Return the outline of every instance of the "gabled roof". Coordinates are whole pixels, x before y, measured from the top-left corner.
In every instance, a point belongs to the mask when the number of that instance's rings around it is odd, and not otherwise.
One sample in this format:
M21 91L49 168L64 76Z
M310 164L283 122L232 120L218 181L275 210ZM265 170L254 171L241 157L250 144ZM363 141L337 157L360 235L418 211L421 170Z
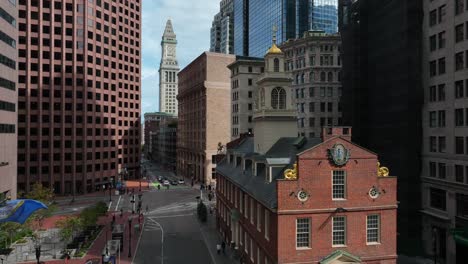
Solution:
M320 261L320 264L328 264L333 263L333 261L339 260L344 263L361 263L361 262L360 258L351 254L346 251L342 250L336 250L331 254L327 256Z

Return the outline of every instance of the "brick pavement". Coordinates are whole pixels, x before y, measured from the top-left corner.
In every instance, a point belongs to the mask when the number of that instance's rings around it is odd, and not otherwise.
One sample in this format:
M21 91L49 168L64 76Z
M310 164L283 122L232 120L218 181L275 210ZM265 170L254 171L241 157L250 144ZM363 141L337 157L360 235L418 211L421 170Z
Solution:
M131 243L132 257L128 258L128 247L129 233L128 218L133 214L126 212L121 218L120 213L116 212L109 212L107 216L100 218L97 223L99 225L105 225L105 226L88 251L87 255L85 257L81 258L72 259L67 262L64 260L52 260L43 262L46 264L61 264L65 263L70 264L84 264L87 260L96 258L97 259L101 259L102 255L106 242L106 230L110 239L111 233L111 228L110 224L112 220L113 213L116 215L115 219L117 224L124 224L125 227L124 232L124 248L121 254L121 264L131 264L134 256L136 252L136 246L140 236L141 232L133 228L132 231L132 239ZM139 222L135 218L132 222L132 227ZM55 219L51 219L46 222L49 226ZM26 263L36 263L33 261L31 262L23 262Z

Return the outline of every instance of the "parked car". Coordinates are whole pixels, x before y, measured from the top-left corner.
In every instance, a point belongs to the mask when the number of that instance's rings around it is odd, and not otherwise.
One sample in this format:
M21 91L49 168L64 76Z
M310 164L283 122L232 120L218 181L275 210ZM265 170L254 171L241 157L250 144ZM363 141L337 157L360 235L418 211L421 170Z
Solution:
M184 179L179 179L178 182L180 184L184 184L184 182L185 184Z
M169 186L170 184L171 183L167 180L164 180L163 183L164 186Z
M158 179L159 182L162 182L163 180L162 176L159 176Z
M171 183L171 185L178 185L178 181L174 180L172 180Z

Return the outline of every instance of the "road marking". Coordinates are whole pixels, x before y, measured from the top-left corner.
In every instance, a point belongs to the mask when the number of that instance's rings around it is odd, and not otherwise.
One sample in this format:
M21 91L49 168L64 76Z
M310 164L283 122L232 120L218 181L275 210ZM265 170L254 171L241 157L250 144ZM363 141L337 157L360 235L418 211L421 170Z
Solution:
M108 212L110 209L112 204L112 200L109 204L108 208Z
M161 264L163 264L164 256L164 231L161 225L156 221L150 217L147 219L151 220L151 221L159 226L161 230Z
M175 215L159 216L151 216L151 218L169 218L178 217L191 216L194 214L192 213L190 214L183 214Z
M141 229L139 238L137 242L137 244L135 249L136 249L133 256L132 260L130 264L133 264L135 258L137 254L136 253L138 252L138 248L143 232L146 221L144 219L143 224L143 225ZM131 241L130 242L131 244ZM119 262L120 264L120 261Z
M119 204L121 200L121 195L119 195L119 199L118 200L114 211L117 211Z

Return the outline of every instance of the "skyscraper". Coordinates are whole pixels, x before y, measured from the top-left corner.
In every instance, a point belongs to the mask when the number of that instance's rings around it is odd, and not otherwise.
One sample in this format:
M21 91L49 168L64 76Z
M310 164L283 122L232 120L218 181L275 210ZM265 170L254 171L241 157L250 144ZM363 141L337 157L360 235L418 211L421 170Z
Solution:
M387 166L393 175L398 175L398 245L400 253L414 254L420 244L420 207L421 193L419 177L421 163L420 159L421 143L421 112L423 93L421 82L421 30L423 18L421 1L407 0L403 1L383 0L379 1L369 0L340 0L340 33L342 37L343 81L343 125L353 125L353 141L362 146L376 151L383 166Z
M171 113L177 115L178 111L177 101L178 85L178 74L179 70L176 52L176 47L177 43L176 36L174 32L171 20L169 19L166 24L165 30L163 34L161 43L162 51L159 73L159 79L160 83L159 88L159 104L160 112Z
M233 27L234 23L233 12L233 0L222 0L220 3L220 12L215 15L211 28L211 32L210 51L215 52L229 54L234 54L234 40Z
M424 93L422 113L422 126L423 136L421 176L422 188L422 237L425 253L430 254L438 253L439 258L447 263L464 263L468 258L468 190L468 41L468 2L462 0L450 1L446 0L440 1L423 0L423 7L425 20L422 24L423 31L422 54L422 76ZM433 240L437 243L435 253Z
M235 54L245 56L262 57L268 49L271 43L272 28L276 25L277 29L278 44L280 44L287 40L302 37L304 32L312 29L319 30L323 30L327 33L337 33L338 18L337 14L338 0L283 0L279 1L275 0L234 0L234 42Z
M14 2L10 1L0 1L0 32L1 36L0 47L0 202L9 197L16 199L17 151L17 106L17 94L16 90L17 82L17 33L17 19L18 11Z
M28 191L33 183L39 182L46 186L53 187L55 192L63 194L68 193L76 194L90 192L123 178L131 178L139 175L140 144L141 56L141 1L114 1L110 0L90 1L33 1L19 0L19 27L18 134L18 189Z

